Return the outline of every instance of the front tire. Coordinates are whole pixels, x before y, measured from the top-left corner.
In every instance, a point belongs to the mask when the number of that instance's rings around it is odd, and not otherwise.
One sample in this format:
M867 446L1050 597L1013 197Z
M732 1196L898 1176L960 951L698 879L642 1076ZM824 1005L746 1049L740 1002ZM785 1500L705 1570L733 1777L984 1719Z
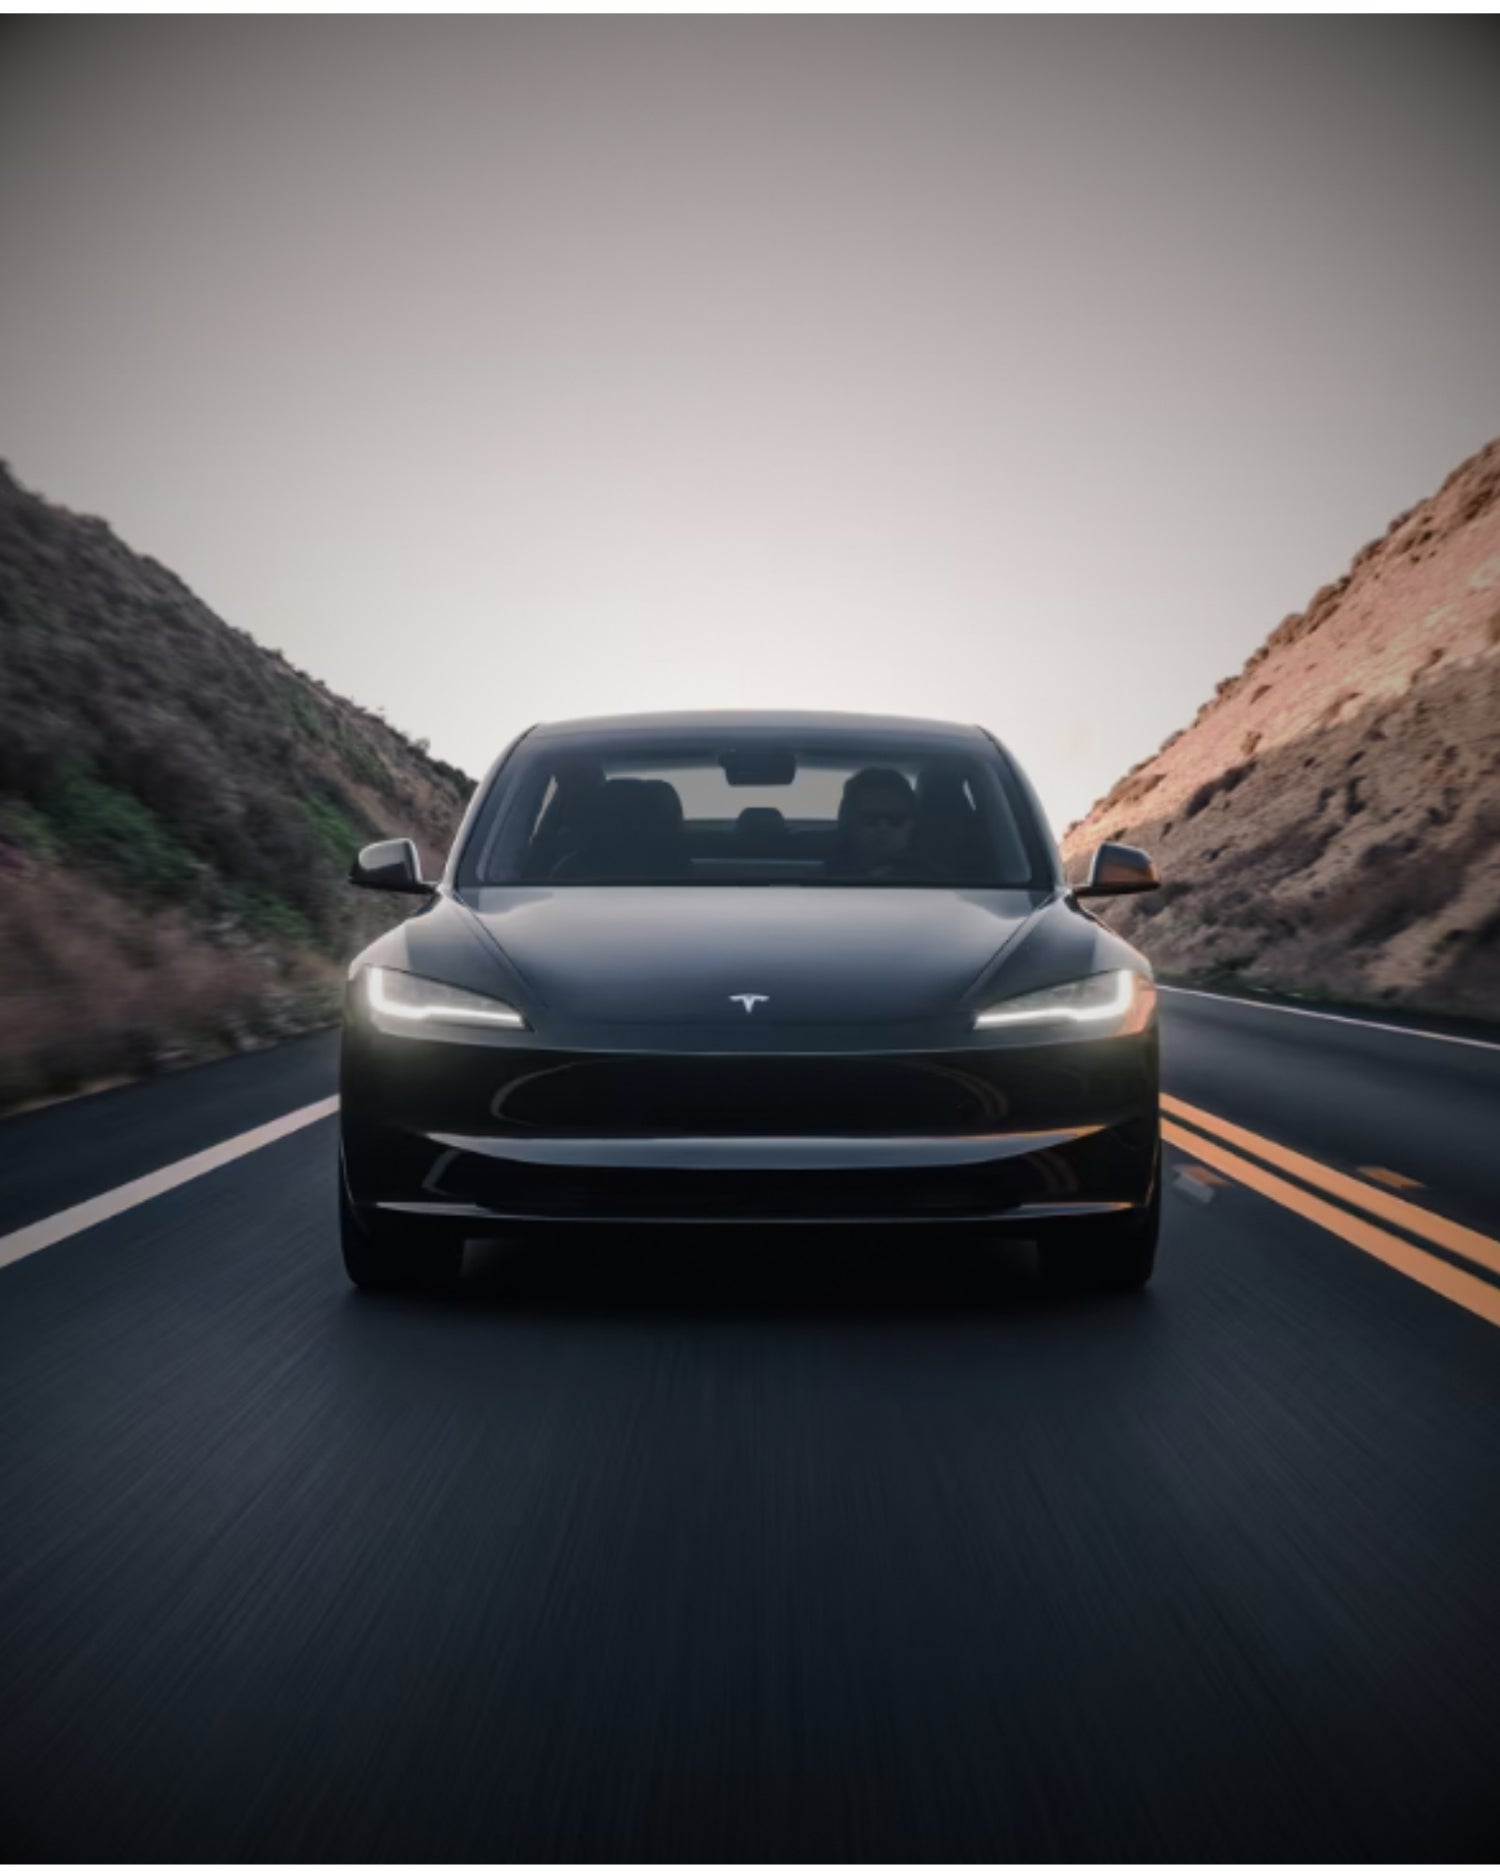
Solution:
M381 1291L435 1291L453 1287L461 1276L463 1241L439 1235L419 1220L362 1219L349 1197L341 1168L339 1182L339 1226L344 1267L351 1282L361 1289Z
M1159 1167L1149 1202L1141 1208L1063 1225L1039 1246L1043 1277L1050 1286L1067 1290L1118 1293L1142 1289L1153 1274L1160 1227L1161 1187Z

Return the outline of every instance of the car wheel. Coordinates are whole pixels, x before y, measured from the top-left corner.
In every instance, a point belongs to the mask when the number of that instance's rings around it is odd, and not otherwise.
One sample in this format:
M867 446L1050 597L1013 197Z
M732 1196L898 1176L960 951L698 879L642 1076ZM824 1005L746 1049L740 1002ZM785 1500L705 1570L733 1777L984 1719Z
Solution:
M350 1200L341 1174L339 1182L339 1221L343 1261L349 1279L360 1288L376 1290L437 1290L452 1287L460 1277L463 1255L463 1241L439 1234L419 1220L362 1219Z
M1144 1288L1153 1274L1160 1224L1160 1178L1158 1174L1149 1204L1129 1212L1080 1221L1060 1227L1040 1245L1042 1273L1047 1283L1062 1289L1119 1292Z

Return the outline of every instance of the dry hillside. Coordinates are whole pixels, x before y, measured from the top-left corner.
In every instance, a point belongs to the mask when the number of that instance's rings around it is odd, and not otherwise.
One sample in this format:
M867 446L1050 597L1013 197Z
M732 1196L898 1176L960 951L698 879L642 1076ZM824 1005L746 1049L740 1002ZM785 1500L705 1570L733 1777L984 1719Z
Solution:
M1151 849L1167 882L1162 893L1112 909L1108 916L1166 972L1333 998L1500 1018L1500 440L1458 467L1439 490L1360 551L1345 576L1319 590L1305 612L1287 618L1187 727L1131 772L1063 838L1070 876L1079 876L1098 840L1118 837Z
M444 852L471 787L464 775L220 620L165 567L126 548L102 521L70 513L24 491L0 465L0 1005L0 1107L298 1032L335 1013L345 958L393 916L392 902L343 884L352 852L368 838L411 832L432 862Z

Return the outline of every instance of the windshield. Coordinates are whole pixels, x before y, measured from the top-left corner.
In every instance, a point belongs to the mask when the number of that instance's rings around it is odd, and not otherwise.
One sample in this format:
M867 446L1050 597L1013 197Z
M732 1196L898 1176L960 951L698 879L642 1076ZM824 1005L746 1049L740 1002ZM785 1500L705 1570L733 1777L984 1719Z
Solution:
M1028 803L1003 757L993 745L900 737L729 738L710 746L615 733L524 741L498 773L461 856L457 883L462 886L663 884L704 886L768 884L1039 888L1049 882L1044 847Z

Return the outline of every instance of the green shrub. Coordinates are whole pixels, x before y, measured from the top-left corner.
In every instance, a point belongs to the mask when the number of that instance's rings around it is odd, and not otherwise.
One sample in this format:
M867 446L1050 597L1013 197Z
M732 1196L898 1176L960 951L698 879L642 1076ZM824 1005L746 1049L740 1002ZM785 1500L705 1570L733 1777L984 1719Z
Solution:
M351 774L365 785L379 792L387 793L393 790L395 783L391 772L367 738L350 728L342 717L335 717L334 740L339 753Z
M342 872L346 872L357 851L365 842L365 837L344 812L324 795L301 796L297 804L298 810L314 833L328 858Z
M241 916L246 929L254 938L300 946L317 946L318 934L311 922L280 897L264 892L248 891L241 895Z
M305 736L316 742L324 740L325 721L303 683L294 678L281 679L282 694L292 720Z
M0 841L17 846L34 858L44 861L55 861L62 856L62 846L51 823L39 809L18 798L0 799Z
M44 809L59 845L69 857L104 867L122 879L152 893L178 899L189 897L204 868L147 807L133 797L76 768L56 784Z

